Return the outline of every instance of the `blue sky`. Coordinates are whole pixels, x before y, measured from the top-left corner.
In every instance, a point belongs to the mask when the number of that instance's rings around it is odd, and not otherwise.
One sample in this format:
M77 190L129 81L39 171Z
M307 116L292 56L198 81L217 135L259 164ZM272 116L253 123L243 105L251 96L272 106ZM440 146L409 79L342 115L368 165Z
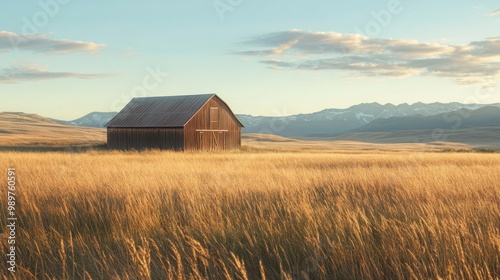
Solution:
M491 103L500 102L500 5L498 1L402 0L364 1L292 1L274 0L136 1L20 0L2 6L0 32L0 111L20 111L69 120L93 111L118 111L134 96L178 95L215 92L225 100L235 112L257 115L283 115L313 112L328 108L343 108L363 102L395 103L438 102Z

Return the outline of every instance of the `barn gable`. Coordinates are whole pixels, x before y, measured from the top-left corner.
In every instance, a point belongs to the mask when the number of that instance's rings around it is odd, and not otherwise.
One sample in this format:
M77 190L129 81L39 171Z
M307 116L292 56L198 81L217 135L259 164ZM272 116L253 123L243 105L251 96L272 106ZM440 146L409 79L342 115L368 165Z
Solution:
M128 104L106 125L108 129L108 144L109 148L126 149L137 149L152 148L186 150L204 150L239 149L241 145L241 129L243 125L237 118L226 103L215 94L157 97L135 98Z

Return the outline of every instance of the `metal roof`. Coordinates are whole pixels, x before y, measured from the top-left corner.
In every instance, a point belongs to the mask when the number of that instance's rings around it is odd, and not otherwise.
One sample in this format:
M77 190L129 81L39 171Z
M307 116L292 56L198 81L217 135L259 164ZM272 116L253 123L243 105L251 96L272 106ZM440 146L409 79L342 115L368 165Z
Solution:
M211 98L216 97L227 106L228 105L215 94L201 94L199 95L169 96L157 97L152 97L134 98L112 119L107 123L106 127L132 127L136 128L141 127L183 127ZM232 114L239 125L243 126L239 120Z

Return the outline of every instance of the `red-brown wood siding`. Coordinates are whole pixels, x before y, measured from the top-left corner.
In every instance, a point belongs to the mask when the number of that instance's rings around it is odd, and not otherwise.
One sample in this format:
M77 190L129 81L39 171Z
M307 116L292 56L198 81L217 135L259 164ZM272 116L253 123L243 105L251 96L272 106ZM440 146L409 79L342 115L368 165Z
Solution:
M184 141L183 128L108 128L107 135L108 148L113 149L127 150L128 149L137 149L137 150L154 148L163 149L182 150L184 147Z
M184 128L184 145L186 150L224 150L241 149L241 129L236 122L229 108L215 96L207 102L188 122ZM214 118L213 114L218 111L217 122L214 122ZM211 114L212 116L212 123L211 120Z

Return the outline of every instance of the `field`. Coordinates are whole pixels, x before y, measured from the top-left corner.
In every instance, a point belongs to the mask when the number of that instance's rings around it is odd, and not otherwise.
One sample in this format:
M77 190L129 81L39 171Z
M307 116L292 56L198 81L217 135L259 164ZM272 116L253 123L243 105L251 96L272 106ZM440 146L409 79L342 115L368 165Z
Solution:
M17 272L12 276L4 267L0 274L7 279L324 279L500 279L500 154L351 150L340 153L322 149L289 151L261 150L246 146L243 152L205 153L88 151L79 153L59 152L1 152L0 171L6 173L8 167L15 167L17 171L18 258ZM2 195L0 216L2 220L6 219L6 195ZM7 241L1 241L0 252L7 252ZM7 228L2 226L1 239L7 240Z

